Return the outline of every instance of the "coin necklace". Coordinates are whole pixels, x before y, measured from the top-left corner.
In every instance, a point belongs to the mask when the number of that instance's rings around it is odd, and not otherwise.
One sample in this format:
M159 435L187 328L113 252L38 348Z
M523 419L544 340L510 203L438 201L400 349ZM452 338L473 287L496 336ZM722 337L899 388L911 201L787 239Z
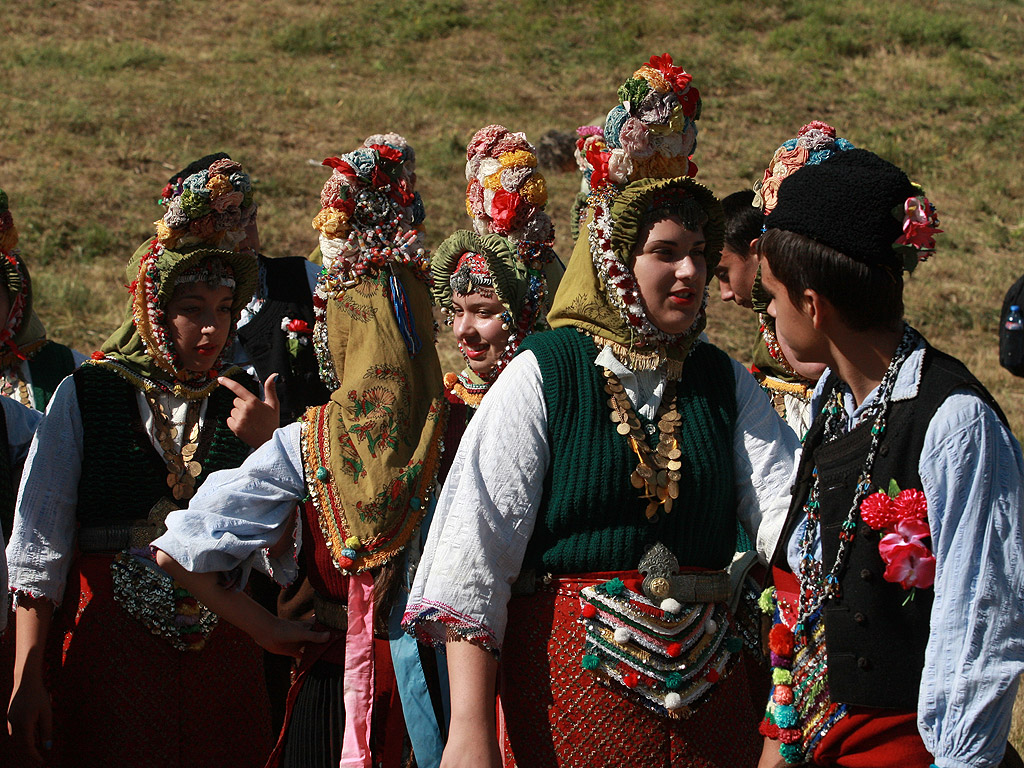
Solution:
M190 400L181 430L187 432L187 439L179 450L176 443L179 432L178 427L172 424L159 400L153 395L147 393L146 397L156 424L157 439L163 449L163 457L168 471L167 482L175 501L187 501L194 495L196 479L203 470L199 461L195 460L199 437L199 420L200 400Z
M648 519L653 519L661 507L668 514L679 495L679 482L681 478L682 454L678 439L682 418L677 408L676 383L673 379L668 381L656 416L659 434L657 449L651 448L623 385L611 370L604 369L604 391L610 395L608 403L611 409L610 420L616 424L616 431L627 438L640 461L629 479L634 488L644 491L640 497L649 500L645 513Z

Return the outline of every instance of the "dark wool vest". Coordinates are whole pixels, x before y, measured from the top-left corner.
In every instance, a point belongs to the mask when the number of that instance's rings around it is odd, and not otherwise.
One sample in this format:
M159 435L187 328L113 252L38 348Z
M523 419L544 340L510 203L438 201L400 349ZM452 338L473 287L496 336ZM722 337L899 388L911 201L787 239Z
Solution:
M330 394L319 378L317 361L311 337L307 337L308 343L299 347L298 355L294 358L289 350L287 333L280 327L284 318L305 320L311 330L314 324L313 306L306 271L307 260L301 257L267 258L260 256L260 266L265 270L267 295L264 303L257 314L238 330L238 342L242 344L262 383L273 373L278 373L277 393L281 406L281 426L293 422L310 406L325 404Z
M0 526L5 541L9 541L13 527L17 491L11 458L9 440L7 429L6 411L0 406Z
M736 411L734 375L729 357L710 344L699 344L687 359L676 391L681 418L680 447L683 452L679 497L670 513L660 512L652 523L645 520L646 503L628 479L639 462L627 439L616 432L603 387L602 369L594 364L598 349L590 338L570 327L529 336L521 346L536 354L543 379L551 457L536 525L523 566L557 574L634 569L650 545L660 541L676 555L681 565L720 569L730 564L736 539L733 439Z
M68 347L48 340L28 361L36 410L44 411L54 391L63 379L75 371L75 362L72 352Z
M880 533L871 529L858 515L856 532L845 568L840 574L841 595L824 606L829 689L834 702L911 711L916 709L930 624L934 588L916 589L913 599L907 603L908 591L882 577L886 567L878 551ZM786 545L804 514L804 504L811 488L814 466L818 469L823 561L825 572L836 562L841 527L848 514L859 475L870 447L872 421L863 422L845 436L823 445L824 419L816 415L805 441L788 518L773 560L775 565L787 571ZM919 391L915 398L893 402L872 473L872 492L886 489L893 478L901 489L923 489L917 469L927 429L937 409L956 388L971 388L1005 420L998 406L977 379L958 360L927 346ZM841 383L834 373L825 384L825 399Z
M145 518L157 500L170 494L166 480L168 473L164 459L154 448L142 423L134 387L115 372L101 366L85 365L74 373L83 431L81 476L78 488L77 518L81 526L99 526L128 523ZM196 482L197 488L212 471L240 466L250 449L225 425L235 397L227 388L218 387L209 398L196 457L202 464L202 472ZM255 384L247 374L239 373L232 377L251 391L256 391Z

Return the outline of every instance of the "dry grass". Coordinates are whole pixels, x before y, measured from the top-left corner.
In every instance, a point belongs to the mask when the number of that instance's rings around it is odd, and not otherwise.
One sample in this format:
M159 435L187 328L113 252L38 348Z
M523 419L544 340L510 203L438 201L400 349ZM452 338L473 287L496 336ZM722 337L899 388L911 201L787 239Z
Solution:
M201 2L197 0L94 0L76 3L28 0L0 4L0 186L7 190L38 285L38 308L53 336L88 353L120 322L123 266L158 214L155 197L170 173L198 155L223 148L248 166L257 183L265 248L269 254L308 254L315 242L309 225L326 172L320 159L349 150L370 133L396 129L414 142L432 244L467 223L462 209L464 145L474 129L498 121L536 138L549 129L569 130L608 111L618 84L648 55L668 51L694 74L706 102L697 157L702 180L722 195L751 185L777 145L810 118L826 119L857 145L871 148L906 168L938 204L946 232L939 255L907 285L907 315L933 342L963 358L1003 403L1017 432L1024 426L1024 388L996 365L996 329L1002 294L1023 267L1015 249L1024 230L1019 152L1024 140L1020 84L1024 68L1024 13L1020 0L929 0L915 4L862 0L832 5L803 0L685 3L594 0L584 3L376 0L345 4L295 0ZM745 360L753 331L750 314L714 302L709 330L715 341ZM577 178L550 174L550 210L564 237ZM564 238L557 248L566 259L572 247Z

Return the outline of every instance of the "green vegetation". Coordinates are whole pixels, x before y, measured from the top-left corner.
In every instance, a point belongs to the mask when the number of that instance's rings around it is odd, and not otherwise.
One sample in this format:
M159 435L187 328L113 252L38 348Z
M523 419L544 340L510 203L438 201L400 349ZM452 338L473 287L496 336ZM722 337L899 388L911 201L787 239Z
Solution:
M256 179L265 252L278 255L309 253L316 243L310 225L326 173L318 161L351 149L370 133L395 129L414 143L431 244L467 223L464 212L464 146L475 129L495 121L536 138L550 129L568 130L606 114L619 84L651 54L669 52L694 75L705 100L697 161L701 180L723 195L752 184L779 144L810 119L828 120L847 138L902 165L937 204L945 232L938 255L908 282L907 315L932 341L962 357L1001 400L1019 434L1024 424L1024 388L997 365L996 330L1002 294L1023 269L1018 249L1024 225L1020 147L1024 144L1024 6L1020 0L929 0L913 5L871 0L826 4L809 0L722 0L700 3L597 1L590 2L407 0L361 2L148 0L98 0L89 4L26 0L0 6L4 42L0 47L0 179L22 233L22 250L37 275L38 309L53 337L90 352L121 321L124 264L160 212L155 201L168 175L201 154L224 149L245 163ZM709 335L742 360L748 354L754 322L748 312L719 304L713 283ZM567 239L568 212L578 181L574 174L549 173L550 213ZM557 248L566 259L572 246L563 238Z

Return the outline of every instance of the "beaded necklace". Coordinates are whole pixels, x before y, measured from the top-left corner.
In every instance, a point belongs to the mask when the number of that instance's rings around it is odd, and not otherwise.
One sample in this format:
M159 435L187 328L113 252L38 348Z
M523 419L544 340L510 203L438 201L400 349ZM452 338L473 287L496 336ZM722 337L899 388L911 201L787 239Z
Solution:
M610 420L616 424L616 431L628 439L639 460L637 467L630 476L630 481L634 488L644 491L640 497L650 501L644 513L651 520L662 506L667 514L672 511L674 500L678 499L682 452L679 446L679 432L683 418L677 409L676 380L668 380L656 417L659 434L659 441L656 450L651 448L623 385L611 370L604 368L604 390L609 396L608 404L611 409Z
M839 534L839 546L836 559L828 573L823 575L823 563L814 556L814 545L820 531L819 475L815 467L812 485L804 506L806 522L800 541L800 590L796 631L802 633L810 618L828 600L836 598L840 595L839 575L845 567L855 532L860 505L871 489L871 474L881 441L887 426L887 417L891 407L892 395L900 369L919 341L919 334L908 325L904 324L903 334L898 347L879 385L876 399L865 409L857 424L873 419L871 443L859 475L851 506ZM822 408L821 417L825 419L822 444L830 443L844 434L844 410L840 388L836 387Z

